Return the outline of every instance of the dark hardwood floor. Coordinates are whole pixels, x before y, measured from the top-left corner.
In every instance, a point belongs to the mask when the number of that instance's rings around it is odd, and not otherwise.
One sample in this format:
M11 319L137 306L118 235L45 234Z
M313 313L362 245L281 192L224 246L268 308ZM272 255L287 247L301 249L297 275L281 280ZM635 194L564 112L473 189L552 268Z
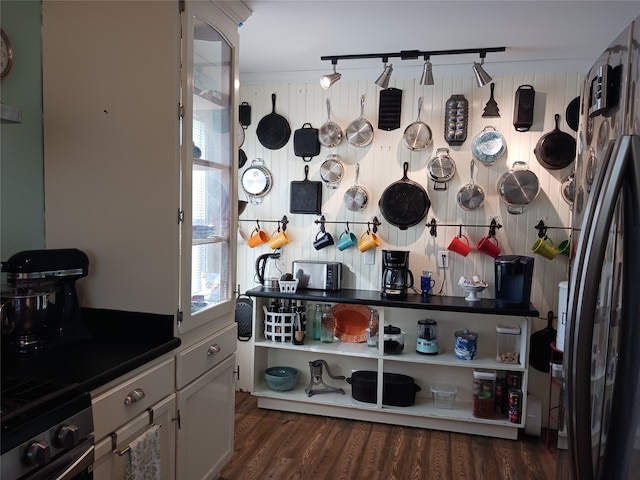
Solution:
M424 480L428 479L475 480L528 480L555 480L556 462L546 450L544 434L539 437L527 436L522 430L517 441L438 431L261 409L257 408L257 398L239 391L236 395L235 452L231 461L221 473L221 480L259 479L342 480Z

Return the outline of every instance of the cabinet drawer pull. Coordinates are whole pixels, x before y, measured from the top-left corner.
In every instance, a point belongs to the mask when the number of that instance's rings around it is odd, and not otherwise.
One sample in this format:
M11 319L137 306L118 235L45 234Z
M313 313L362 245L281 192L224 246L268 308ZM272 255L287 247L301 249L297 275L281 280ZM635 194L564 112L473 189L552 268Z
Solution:
M128 394L125 398L124 403L125 405L129 405L137 402L145 397L145 394L143 390L139 388L136 388Z
M220 352L221 351L221 347L217 344L214 344L210 346L207 352L207 355L213 355Z

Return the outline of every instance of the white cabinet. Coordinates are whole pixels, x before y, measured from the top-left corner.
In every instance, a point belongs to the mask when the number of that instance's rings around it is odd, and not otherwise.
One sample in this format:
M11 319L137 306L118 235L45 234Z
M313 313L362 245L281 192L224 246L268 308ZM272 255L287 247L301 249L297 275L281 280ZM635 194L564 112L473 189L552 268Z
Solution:
M473 369L515 373L521 377L521 389L526 392L528 378L527 365L530 318L516 312L512 315L486 313L473 313L473 308L460 308L464 311L445 311L395 306L370 305L379 311L381 332L386 324L400 327L405 334L405 345L402 354L384 354L382 341L377 348L362 343L348 343L337 340L333 343L314 342L308 334L302 346L265 340L262 307L268 304L268 298L257 298L253 342L254 349L253 394L259 397L257 404L261 407L403 425L515 439L526 418L526 394L522 402L520 422L513 423L505 412L490 419L474 417L472 411ZM304 392L311 379L309 361L325 359L333 375L342 375L349 378L355 370L378 371L377 403L365 403L352 398L350 384L345 381L332 379L325 370L323 378L328 385L343 388L346 393L323 393L309 396ZM416 395L416 403L408 408L382 405L382 372L410 375L420 388ZM497 338L495 329L497 323L517 325L521 328L519 364L507 364L496 361ZM282 392L270 390L263 379L265 368L280 365L295 367L299 372L299 383L294 390ZM428 317L437 321L439 353L435 355L422 355L415 351L418 330L417 321ZM478 333L478 352L475 360L463 360L454 356L455 332L466 328ZM436 408L432 400L431 384L449 384L458 388L454 409ZM314 302L307 301L307 330L309 333ZM359 303L353 297L349 303Z
M235 385L234 378L236 327L235 323L221 332L195 345L178 356L177 373L178 377L177 408L177 447L176 474L177 478L198 480L215 478L230 459L233 453Z

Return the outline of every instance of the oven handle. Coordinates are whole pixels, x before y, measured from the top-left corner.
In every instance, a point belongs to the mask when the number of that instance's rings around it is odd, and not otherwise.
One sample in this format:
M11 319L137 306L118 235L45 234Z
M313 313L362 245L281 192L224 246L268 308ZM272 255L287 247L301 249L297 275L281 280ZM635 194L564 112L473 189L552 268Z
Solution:
M71 480L75 478L80 474L87 471L94 464L95 449L93 436L92 436L68 452L64 453L60 458L38 470L33 476L29 477L29 480L43 480L47 479L56 480Z

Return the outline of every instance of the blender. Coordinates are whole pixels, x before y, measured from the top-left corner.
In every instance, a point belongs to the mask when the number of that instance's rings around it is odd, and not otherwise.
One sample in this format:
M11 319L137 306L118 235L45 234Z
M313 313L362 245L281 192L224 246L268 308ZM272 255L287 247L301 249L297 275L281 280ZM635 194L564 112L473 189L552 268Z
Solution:
M402 251L382 250L383 267L382 276L382 297L396 297L400 298L405 297L407 293L407 289L412 288L414 279L412 273L409 269L409 251Z
M418 321L418 336L417 340L416 351L421 354L433 355L438 354L437 327L437 321L430 319L423 319Z

